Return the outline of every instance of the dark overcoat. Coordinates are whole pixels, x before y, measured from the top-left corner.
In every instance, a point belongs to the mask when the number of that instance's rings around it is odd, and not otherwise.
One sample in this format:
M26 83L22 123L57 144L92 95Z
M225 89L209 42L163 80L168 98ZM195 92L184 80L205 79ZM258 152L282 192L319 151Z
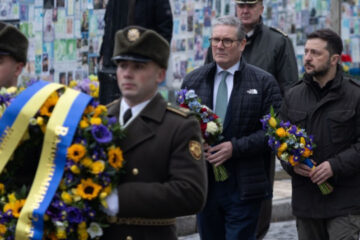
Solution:
M276 109L280 108L281 100L280 88L272 75L256 67L246 63L245 59L241 59L239 68L235 73L233 83L233 88L227 108L226 116L224 122L223 141L231 141L233 149L232 157L228 160L224 164L228 171L235 175L242 200L261 199L272 196L272 190L268 175L265 166L270 160L270 154L265 134L260 121L263 116L269 112L271 105ZM216 63L212 62L191 72L185 77L182 88L193 89L201 99L202 103L213 109L213 96L214 82L216 71Z
M125 161L125 173L122 177L121 183L118 187L119 197L119 212L117 216L124 224L113 224L105 230L104 239L109 240L113 239L120 240L126 239L143 240L176 239L176 230L174 224L163 224L170 219L180 216L193 214L201 210L205 201L207 186L205 164L202 152L200 127L196 118L169 106L158 93L139 114L125 129L126 137L121 143ZM120 99L109 105L109 114L118 117L120 108ZM134 224L138 219L140 224ZM125 223L128 218L128 224Z

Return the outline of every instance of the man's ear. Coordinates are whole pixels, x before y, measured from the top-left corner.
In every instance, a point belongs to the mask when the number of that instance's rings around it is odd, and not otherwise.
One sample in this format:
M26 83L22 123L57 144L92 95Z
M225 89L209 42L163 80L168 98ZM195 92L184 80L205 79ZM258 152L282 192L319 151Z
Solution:
M339 54L333 54L330 59L330 61L332 65L336 65L340 62L341 58Z
M159 68L158 72L157 81L158 84L162 83L165 79L166 73L166 69L162 68Z
M21 73L25 65L23 62L17 62L16 64L15 71L15 75L17 79L18 77Z

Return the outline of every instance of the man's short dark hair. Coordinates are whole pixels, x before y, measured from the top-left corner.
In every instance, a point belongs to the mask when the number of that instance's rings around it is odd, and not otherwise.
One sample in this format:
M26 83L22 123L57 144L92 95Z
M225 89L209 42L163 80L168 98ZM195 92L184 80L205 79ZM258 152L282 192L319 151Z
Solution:
M330 29L321 29L310 33L307 37L307 39L312 39L319 38L327 42L327 44L326 49L329 51L330 55L337 54L341 55L343 49L343 45L341 37L336 33Z

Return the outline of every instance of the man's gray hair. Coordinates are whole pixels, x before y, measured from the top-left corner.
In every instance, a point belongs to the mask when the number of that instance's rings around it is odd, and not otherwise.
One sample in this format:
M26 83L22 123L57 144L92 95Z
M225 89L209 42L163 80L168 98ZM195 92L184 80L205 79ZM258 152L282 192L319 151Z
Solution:
M212 29L213 29L217 26L224 25L228 26L232 26L236 28L237 30L237 36L238 40L242 40L244 39L246 34L245 33L242 24L238 18L233 16L224 16L215 19L212 25Z

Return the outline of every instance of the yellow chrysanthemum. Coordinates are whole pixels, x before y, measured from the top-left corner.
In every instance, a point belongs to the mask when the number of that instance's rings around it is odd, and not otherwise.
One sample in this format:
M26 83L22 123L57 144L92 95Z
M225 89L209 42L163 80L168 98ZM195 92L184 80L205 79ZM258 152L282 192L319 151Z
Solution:
M90 120L91 125L100 125L102 122L101 118L97 117L92 117Z
M101 185L97 184L92 181L93 180L89 178L85 180L83 179L82 179L80 184L78 184L77 189L77 194L81 196L84 199L92 200L92 199L97 197L99 193L102 188Z
M89 105L85 108L84 113L84 114L88 114L93 112L94 111L94 107L92 105Z
M1 224L0 225L0 235L4 235L6 233L7 229L7 227L5 225Z
M99 96L99 88L98 88L93 92L92 92L91 96L95 98L98 98Z
M65 192L62 192L61 197L62 200L67 204L71 204L72 202L72 195L67 192L63 191Z
M93 174L97 174L95 175L102 173L105 169L105 162L101 160L100 160L93 162L93 164L91 166L91 173Z
M59 97L57 93L58 92L54 92L46 101L42 106L40 109L40 113L41 115L50 117L55 106L59 98Z
M294 161L294 157L292 154L289 158L289 160L288 160L291 165L294 166L298 164L299 163Z
M91 83L90 85L89 83L89 88L91 92L92 90L92 92L96 90L96 86L95 85Z
M70 168L71 172L75 174L80 174L80 170L78 166L76 165L72 165Z
M72 144L68 149L67 153L67 157L75 162L78 162L85 156L86 152L86 148L81 144L79 144L75 143L77 144Z
M304 152L302 154L303 157L307 158L311 156L312 155L312 151L308 148L305 147Z
M77 231L78 235L78 239L82 240L86 240L88 239L88 235L86 222L80 222L82 223L78 224L78 228Z
M107 112L107 108L103 105L99 105L95 108L94 113L93 117L95 117L93 118L100 116L102 114Z
M278 152L282 152L281 153L285 151L287 148L287 143L282 143L278 149Z
M84 167L88 167L89 168L92 164L93 162L91 158L85 157L87 158L82 159L80 162L80 164L84 166Z
M88 124L87 120L81 120L80 123L80 128L84 129L85 128L89 127L89 122Z
M276 130L276 135L278 135L280 137L285 137L287 135L285 129L281 127Z
M10 202L6 204L5 205L3 209L4 212L11 210L12 212L13 217L18 218L20 215L21 210L25 203L25 199L20 199L22 200L17 200L14 202Z
M43 117L39 116L36 118L37 125L38 124L40 126L42 126L44 124L44 120Z
M5 193L5 185L2 183L0 183L0 193L1 195Z
M103 199L105 198L110 194L112 189L111 185L106 186L108 187L103 188L103 189L100 194L100 198Z
M76 80L72 80L71 82L70 80L69 87L72 88L73 88L77 86L78 84Z
M277 124L277 122L275 118L273 117L271 117L268 121L269 124L272 128L276 128Z
M12 203L17 201L17 199L15 193L10 193L12 194L8 194L8 198L9 202L13 202Z
M67 237L66 230L64 229L57 229L56 233L56 237L59 239L66 239Z
M97 82L98 82L98 76L93 74L92 73L89 77L90 81Z
M108 150L108 156L109 164L116 169L120 169L123 165L123 161L124 161L123 157L123 153L121 149L118 147L115 148L113 147Z

